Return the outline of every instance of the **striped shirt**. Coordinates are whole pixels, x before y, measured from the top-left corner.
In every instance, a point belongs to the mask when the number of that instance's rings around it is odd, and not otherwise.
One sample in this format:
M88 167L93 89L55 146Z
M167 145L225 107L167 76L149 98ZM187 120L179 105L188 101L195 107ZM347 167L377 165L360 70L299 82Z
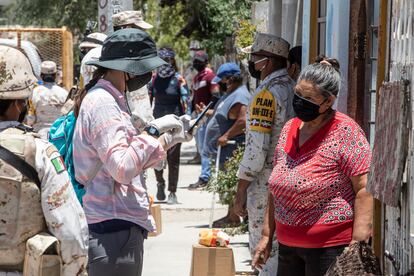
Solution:
M98 173L86 187L86 193L83 198L84 208L88 224L91 224L113 219L119 219L129 221L137 224L149 231L154 230L154 221L149 212L149 203L146 184L143 175L144 170L156 165L164 158L166 154L158 140L146 135L140 135L133 126L124 95L120 92L108 81L101 79L93 89L88 92L84 99L78 116L73 139L73 154L76 180L85 185L98 169Z

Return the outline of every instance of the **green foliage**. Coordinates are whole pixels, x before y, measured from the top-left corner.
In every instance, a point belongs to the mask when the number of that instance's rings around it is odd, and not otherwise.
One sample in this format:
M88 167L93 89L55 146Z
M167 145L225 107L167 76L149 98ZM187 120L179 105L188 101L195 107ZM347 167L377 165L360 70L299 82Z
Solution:
M224 232L230 236L234 236L243 234L248 232L248 223L245 221L243 221L239 226L235 227L230 227L222 229L223 231Z
M236 37L235 42L236 46L238 49L242 49L249 46L253 44L254 40L254 36L257 28L253 24L246 20L241 20L239 23L238 27L236 30ZM241 53L239 53L239 57L238 55L239 60L246 58L247 54Z
M8 19L8 24L10 25L17 24L25 26L35 26L57 28L64 26L66 26L76 35L82 34L85 30L87 21L90 20L97 21L98 13L98 4L97 0L82 0L60 1L38 0L15 0L8 8L5 15Z
M182 37L175 37L179 32L186 22L185 14L182 12L184 8L183 3L178 3L173 6L168 6L162 7L158 4L158 0L147 0L147 8L145 16L146 21L154 25L153 29L149 30L149 32L156 42L158 47L166 46L167 45L173 48L176 52L179 58L186 60L189 58L189 52L188 48L190 43L190 38Z
M202 0L203 4L199 13L202 24L202 29L197 33L198 39L202 41L203 46L207 49L210 54L224 54L225 50L225 41L227 37L232 37L239 21L249 19L251 14L251 5L253 1L249 0Z
M237 172L241 161L242 161L244 150L245 148L239 147L234 153L232 157L225 163L225 167L223 171L219 171L216 178L215 168L216 167L212 166L212 173L209 181L206 187L206 190L217 193L219 195L220 203L230 205L233 201L236 193L238 180L237 176Z

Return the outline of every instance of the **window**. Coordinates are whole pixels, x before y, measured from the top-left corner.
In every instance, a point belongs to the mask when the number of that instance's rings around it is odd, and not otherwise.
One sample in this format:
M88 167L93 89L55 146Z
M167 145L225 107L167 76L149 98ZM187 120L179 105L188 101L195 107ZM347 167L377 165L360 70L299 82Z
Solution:
M318 38L317 43L317 55L325 54L326 42L326 16L327 8L326 10L327 4L327 0L318 0L318 4L317 25Z
M375 144L374 143L375 131L375 118L376 104L377 82L377 75L378 53L378 34L379 16L380 16L379 12L380 0L370 0L371 13L370 18L370 26L368 35L370 40L370 49L367 51L370 55L368 61L370 68L369 80L368 84L368 88L370 99L369 138L371 145Z

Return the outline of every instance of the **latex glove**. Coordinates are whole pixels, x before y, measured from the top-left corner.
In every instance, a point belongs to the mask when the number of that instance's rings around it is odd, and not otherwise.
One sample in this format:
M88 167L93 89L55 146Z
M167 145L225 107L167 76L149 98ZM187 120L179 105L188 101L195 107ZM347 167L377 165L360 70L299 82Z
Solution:
M164 139L165 143L165 147L168 149L179 143L187 142L191 140L193 137L193 135L187 132L190 126L190 116L186 115L182 115L179 119L181 123L181 127L165 132L162 136Z
M182 129L182 122L181 122L179 117L175 115L171 114L170 115L166 115L160 118L154 120L149 123L149 125L155 127L158 131L161 134L171 130L176 131L178 131Z

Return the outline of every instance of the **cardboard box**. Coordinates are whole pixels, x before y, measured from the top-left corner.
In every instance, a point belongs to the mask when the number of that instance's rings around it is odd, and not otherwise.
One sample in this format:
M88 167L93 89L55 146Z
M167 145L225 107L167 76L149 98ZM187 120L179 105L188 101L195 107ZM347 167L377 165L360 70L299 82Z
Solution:
M233 252L232 248L220 247L208 247L197 244L193 245L192 252L192 263L191 267L190 276L235 276L235 265Z
M157 236L161 234L162 232L162 220L161 209L161 205L157 204L153 204L150 208L150 211L152 215L154 218L156 227L156 231L152 232L149 233L148 236L151 237Z

